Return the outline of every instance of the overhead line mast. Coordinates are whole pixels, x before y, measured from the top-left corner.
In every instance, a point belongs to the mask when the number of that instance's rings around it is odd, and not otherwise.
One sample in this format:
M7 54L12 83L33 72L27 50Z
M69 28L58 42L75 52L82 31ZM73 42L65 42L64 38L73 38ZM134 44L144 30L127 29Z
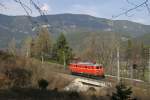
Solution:
M150 46L148 49L148 83L150 84ZM150 93L150 86L149 84L148 87L148 93Z
M120 80L120 61L119 60L120 56L119 51L119 46L117 49L117 79L119 84Z

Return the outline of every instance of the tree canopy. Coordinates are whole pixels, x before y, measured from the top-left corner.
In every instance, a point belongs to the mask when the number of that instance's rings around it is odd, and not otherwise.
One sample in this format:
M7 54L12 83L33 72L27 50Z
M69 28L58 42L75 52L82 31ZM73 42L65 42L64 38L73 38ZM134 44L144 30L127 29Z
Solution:
M73 55L72 53L72 49L70 48L65 36L64 35L62 32L61 34L58 38L56 42L53 46L52 54L54 59L60 63L65 63L63 62L69 63Z

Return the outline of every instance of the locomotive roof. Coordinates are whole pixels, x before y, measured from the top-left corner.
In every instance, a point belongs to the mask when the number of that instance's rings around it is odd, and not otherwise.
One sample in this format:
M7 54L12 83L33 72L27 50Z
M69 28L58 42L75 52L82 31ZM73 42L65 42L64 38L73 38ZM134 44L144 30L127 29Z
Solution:
M77 63L71 63L74 64L82 65L93 66L102 66L102 64L96 64L89 62L79 62Z

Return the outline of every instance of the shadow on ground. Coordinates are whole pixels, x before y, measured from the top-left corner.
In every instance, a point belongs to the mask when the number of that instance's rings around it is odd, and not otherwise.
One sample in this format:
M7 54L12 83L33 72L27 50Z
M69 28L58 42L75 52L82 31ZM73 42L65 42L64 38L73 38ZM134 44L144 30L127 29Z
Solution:
M29 88L31 89L27 88L29 89L25 88L27 89L23 88L11 88L13 89L1 90L0 91L0 100L94 100L98 99L103 100L107 100L107 99L103 97L99 97L93 96L88 97L82 94L83 93L72 92L60 91L62 92L58 91L56 90L58 89L51 90L47 90L33 89Z

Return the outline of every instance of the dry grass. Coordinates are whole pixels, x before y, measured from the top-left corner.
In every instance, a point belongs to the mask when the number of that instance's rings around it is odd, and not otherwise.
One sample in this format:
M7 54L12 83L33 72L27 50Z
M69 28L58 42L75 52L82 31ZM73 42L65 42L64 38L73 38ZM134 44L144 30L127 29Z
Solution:
M103 89L98 92L88 91L90 92L82 93L62 92L62 89L70 83L73 79L68 76L70 75L64 75L57 72L65 73L69 73L70 72L66 71L62 65L51 63L46 62L43 64L38 60L32 58L16 57L13 56L9 54L2 52L0 52L0 88L6 89L4 90L0 90L0 100L50 100L48 99L53 100L51 99L58 100L58 99L65 100L69 100L73 98L75 98L72 100L81 100L79 99L88 100L109 100L110 97L112 92L116 89L115 88L105 89ZM33 72L32 73L32 75L29 81L30 81L29 85L26 87L20 90L13 90L9 88L12 87L12 83L14 82L14 78L13 81L5 72L8 70L14 70L16 69L22 69ZM137 99L139 100L148 100L150 96L150 91L147 89L150 87L145 87L145 85L136 83L136 85L129 85L133 87L133 97L139 98ZM42 91L38 90L38 80L42 79L40 78L46 79L49 83L48 90L46 91ZM15 73L17 72L11 71ZM20 77L21 79L23 78L21 77ZM41 97L38 96L41 95ZM28 90L27 88L28 86ZM77 95L77 99L76 97Z
M87 93L70 92L62 91L57 91L56 89L52 90L42 90L31 88L11 88L13 89L4 90L0 90L0 99L3 100L110 100L109 97L110 96L101 96L91 95L87 95Z
M147 89L145 89L137 87L134 87L132 88L133 92L133 97L137 98L139 100L149 100L150 96L150 87L147 87Z
M30 86L38 88L38 80L40 80L42 78L47 80L48 82L49 80L49 87L47 88L51 89L58 88L56 89L60 90L65 87L65 86L69 84L70 80L67 79L61 75L60 75L55 72L62 70L64 70L63 66L59 65L60 64L46 63L46 62L43 64L38 60L32 58L16 57L13 56L9 54L4 52L0 52L0 70L1 68L0 77L0 81L1 87L5 87L6 83L4 80L6 80L8 81L13 74L9 74L11 75L9 76L5 73L9 71L8 70L12 72L12 71L16 73L14 70L19 69L23 69L29 71L31 71L31 80L30 78L31 83ZM11 83L13 80L10 81L10 82Z

